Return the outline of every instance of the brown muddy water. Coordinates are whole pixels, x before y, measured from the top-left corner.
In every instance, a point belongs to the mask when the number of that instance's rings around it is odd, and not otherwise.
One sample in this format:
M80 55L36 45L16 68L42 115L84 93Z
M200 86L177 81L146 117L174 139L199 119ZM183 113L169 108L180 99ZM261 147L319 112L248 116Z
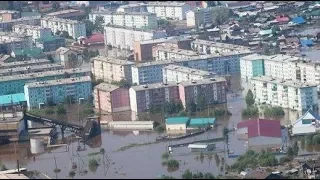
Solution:
M233 98L231 93L228 94L228 104L218 106L226 108L233 114L228 117L226 116L217 118L217 127L203 134L178 141L164 142L132 148L123 151L115 152L120 148L135 143L141 143L154 142L158 134L153 132L131 131L103 131L101 136L95 137L91 146L86 145L86 151L76 151L79 142L72 143L69 148L69 152L66 152L66 147L60 147L50 152L46 151L44 153L35 155L30 152L30 143L24 143L17 145L12 144L8 145L0 146L0 161L9 168L16 168L16 160L20 160L20 165L30 170L36 170L45 174L52 178L69 178L69 173L72 169L72 160L77 164L74 178L156 178L162 175L168 175L180 178L183 171L189 169L195 172L210 172L215 175L223 174L224 172L220 170L224 162L217 163L214 157L211 159L205 155L203 159L199 158L199 154L191 153L187 147L173 148L172 158L179 161L179 169L173 172L168 172L167 168L162 165L162 160L161 155L167 151L167 147L170 143L174 144L221 137L224 126L230 128L236 127L237 123L243 120L255 117L242 117L241 112L245 105L244 99L240 92L237 92L241 95ZM100 120L131 120L135 118L141 120L149 120L163 122L164 120L163 115L155 115L143 114L138 116L129 112L105 115ZM235 154L242 154L247 150L244 142L237 139L232 131L229 138L229 143ZM239 76L231 78L232 89L235 93L240 87L240 83ZM100 165L96 170L88 168L88 163L91 158L97 159ZM104 148L107 156L110 160L108 164L101 154L90 156L87 154L92 153L99 152L100 148ZM295 119L295 116L290 114L280 118L282 124L287 124L289 120ZM230 165L236 160L227 158L225 153L219 153L220 156L225 158L228 165ZM224 150L224 142L216 142L217 150ZM56 158L57 166L62 171L57 174L53 172L55 165L54 157ZM74 115L71 119L78 119ZM89 171L86 173L82 172L85 170ZM207 114L205 110L202 114Z

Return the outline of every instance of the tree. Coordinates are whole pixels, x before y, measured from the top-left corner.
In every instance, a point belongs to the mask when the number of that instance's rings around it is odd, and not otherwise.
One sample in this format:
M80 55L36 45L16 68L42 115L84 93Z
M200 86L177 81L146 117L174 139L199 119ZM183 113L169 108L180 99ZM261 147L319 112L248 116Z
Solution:
M179 101L176 105L176 110L177 112L181 112L183 109L183 105L181 101Z
M249 89L245 98L245 99L247 106L247 107L251 107L254 103L254 96L251 90Z
M54 2L52 3L52 7L55 11L59 10L60 6L60 3L58 2Z
M225 139L227 143L228 141L228 137L229 129L226 127L224 127L223 132L223 136Z
M294 156L294 151L292 147L289 147L287 151L287 156L291 158Z
M214 23L217 25L223 24L224 23L228 20L231 15L231 11L226 7L218 6L217 7L213 7L213 11L212 9L213 14L212 18Z
M56 112L57 114L62 115L66 114L67 112L65 108L61 103L60 105L58 105Z
M9 2L12 3L9 1L1 1L0 4L0 8L1 10L5 10L10 9L9 6L10 5Z
M206 99L204 95L199 95L197 99L197 108L200 110L202 110L206 105L207 104Z
M85 25L86 29L86 36L89 36L87 37L91 36L95 28L94 23L89 20L86 19L82 21Z
M182 175L182 179L192 179L192 173L188 168Z
M301 137L301 149L304 149L305 147L305 137Z
M89 61L90 63L90 54L88 50L86 48L83 52L83 60L88 63Z
M78 59L76 54L72 53L70 54L68 60L69 58L68 62L70 67L75 68L78 62Z
M105 23L104 18L101 16L97 16L95 20L94 26L94 30L99 31L97 32L103 33L104 29L103 23L104 24Z
M299 147L297 141L295 141L293 145L293 147L294 155L297 156L299 151Z
M216 1L206 1L207 3L208 8L209 7L213 7L217 5Z
M50 63L54 63L54 60L51 54L50 53L47 57L49 61L50 59Z

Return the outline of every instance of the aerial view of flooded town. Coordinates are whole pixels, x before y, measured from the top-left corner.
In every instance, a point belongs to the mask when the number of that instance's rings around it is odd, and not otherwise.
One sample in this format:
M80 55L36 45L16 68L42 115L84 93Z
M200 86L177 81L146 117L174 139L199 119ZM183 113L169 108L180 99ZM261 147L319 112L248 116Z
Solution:
M129 179L320 179L320 113L319 108L320 86L320 1L0 1L0 179Z

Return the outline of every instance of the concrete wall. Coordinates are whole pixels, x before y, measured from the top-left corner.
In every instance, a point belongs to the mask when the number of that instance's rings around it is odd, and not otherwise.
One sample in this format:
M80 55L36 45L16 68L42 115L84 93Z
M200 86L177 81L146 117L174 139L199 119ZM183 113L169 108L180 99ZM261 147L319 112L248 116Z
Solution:
M186 132L186 125L184 124L176 124L168 125L167 123L166 128L167 135L168 134L185 134Z

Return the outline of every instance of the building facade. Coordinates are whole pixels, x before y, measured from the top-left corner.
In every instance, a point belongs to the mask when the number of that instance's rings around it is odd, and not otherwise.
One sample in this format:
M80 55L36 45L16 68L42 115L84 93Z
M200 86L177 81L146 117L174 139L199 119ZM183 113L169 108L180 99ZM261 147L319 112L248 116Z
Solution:
M50 71L34 73L22 74L19 75L5 76L0 77L0 95L10 94L15 93L23 93L24 91L24 86L26 83L33 82L50 80L67 78L71 77L75 77L88 76L91 74L90 69L64 69L62 70Z
M164 43L153 47L153 54L154 60L159 61L163 60L176 59L188 58L192 57L199 56L199 53L190 50L178 49L176 44L173 45Z
M117 112L126 111L130 110L130 103L129 90L124 88L121 88L117 86L105 83L100 83L100 84L94 87L94 102L95 108L101 111L104 111L112 113Z
M204 26L207 24L212 24L213 22L213 9L211 8L200 8L202 9L196 8L198 9L191 10L186 12L187 27L188 26L197 27Z
M84 23L74 20L70 20L58 18L44 17L45 18L41 18L41 27L48 28L50 28L55 35L58 31L60 32L64 31L68 33L72 38L76 39L82 36L85 37L86 37L86 28Z
M182 103L185 108L189 108L192 102L193 103L197 103L199 99L203 99L205 101L203 105L211 105L215 104L226 103L227 102L226 87L227 84L225 79L221 77L216 77L214 78L213 78L201 80L188 81L179 83L179 93L180 99Z
M1 10L0 13L0 21L3 22L10 21L14 19L17 19L21 17L21 13L18 11L5 10Z
M131 12L125 13L119 12L99 11L94 11L89 14L89 20L93 22L95 22L96 18L100 16L103 17L105 26L106 25L128 27L132 27L150 29L156 29L158 28L158 24L156 15L151 13L145 12Z
M0 27L2 30L11 31L12 26L19 24L31 25L35 25L36 26L40 25L40 22L41 16L33 16L31 17L26 17L10 20L12 21L6 21L0 22Z
M217 75L215 73L211 73L207 71L204 71L196 69L186 67L182 66L172 65L168 65L163 68L163 82L174 82L179 83L185 81L194 81L213 78L213 77Z
M104 29L104 35L105 45L107 45L121 49L126 49L133 50L135 40L136 41L141 41L155 39L166 37L166 32L164 31L149 31L140 29L121 27L117 27L105 26Z
M180 2L161 2L157 1L159 2L150 2L147 4L147 8L148 12L155 13L159 18L168 19L185 20L186 18L186 12L190 10L190 5L186 3Z
M310 108L317 109L318 107L317 85L315 84L303 83L298 81L290 80L276 79L271 77L265 76L259 76L251 78L250 83L250 87L255 97L255 102L258 104L267 104L273 106L278 106L291 109L300 111L309 109Z
M46 59L34 59L32 60L26 61L22 61L6 63L0 63L0 69L10 69L10 68L12 69L22 67L34 66L38 65L39 66L41 65L50 64L50 60Z
M36 40L36 46L42 49L44 53L45 52L50 52L55 51L59 48L62 47L66 47L65 38L58 36L49 36L47 37L41 38Z
M64 102L68 96L76 102L80 102L80 99L88 100L92 95L92 84L90 76L82 76L84 77L71 78L55 80L43 81L39 82L27 83L24 87L24 91L27 102L28 109L38 108L42 108L40 107L49 103L59 104L58 103Z
M17 24L12 27L12 31L15 33L20 34L24 34L28 36L32 36L32 38L35 42L36 39L42 38L46 38L52 36L52 32L50 28L42 28L41 26L25 25L21 24Z
M122 79L127 81L131 83L132 81L132 72L131 67L134 63L129 61L117 59L110 58L102 56L98 56L91 59L91 67L93 75L96 80L100 79L107 82L114 82L114 81L118 82L122 80Z
M56 18L60 18L74 20L79 20L79 19L84 17L85 15L84 11L75 9L67 9L69 10L65 10L53 12L45 15L47 17Z
M76 57L76 58L78 61L82 61L83 57L82 53L80 53L71 49L64 47L60 47L55 51L55 55L54 60L59 63L63 65L66 69L71 68L75 65L70 62L71 58ZM79 63L77 62L76 62L77 64Z
M13 51L17 49L28 48L32 48L33 46L33 42L31 36L27 36L13 33L0 33L0 46L1 48L0 53L9 54Z
M155 108L163 105L168 102L179 102L179 89L176 83L157 83L153 84L136 86L132 86L129 90L130 101L131 111L137 112L141 112L146 111L151 109L149 108Z
M137 12L148 12L148 11L147 7L145 3L136 3L134 4L122 5L115 11L120 12L124 12L128 13Z
M5 69L0 69L0 75L3 76L9 76L23 74L33 73L42 72L51 71L60 70L64 69L64 66L59 64L44 64L42 65L36 65L21 67L17 67Z

